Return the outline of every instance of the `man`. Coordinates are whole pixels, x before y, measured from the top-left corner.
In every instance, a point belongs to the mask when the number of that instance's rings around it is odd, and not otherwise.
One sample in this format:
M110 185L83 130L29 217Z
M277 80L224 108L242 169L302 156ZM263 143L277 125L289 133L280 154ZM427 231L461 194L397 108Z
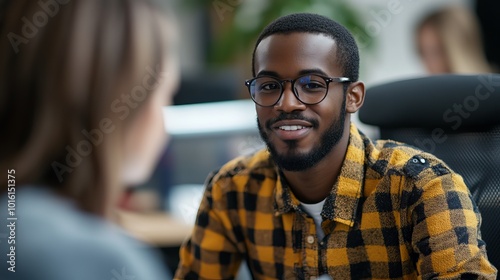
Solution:
M256 105L258 128L268 148L251 156L234 159L208 179L192 236L182 247L176 278L197 279L229 279L235 276L241 261L245 258L254 279L314 279L326 273L334 279L468 278L495 279L496 270L487 260L484 242L480 238L480 216L461 177L434 156L393 141L372 142L350 123L350 115L361 107L365 96L365 85L358 80L359 58L357 46L351 34L341 25L325 17L312 14L294 14L277 19L264 30L257 41L253 56L253 78L245 82Z

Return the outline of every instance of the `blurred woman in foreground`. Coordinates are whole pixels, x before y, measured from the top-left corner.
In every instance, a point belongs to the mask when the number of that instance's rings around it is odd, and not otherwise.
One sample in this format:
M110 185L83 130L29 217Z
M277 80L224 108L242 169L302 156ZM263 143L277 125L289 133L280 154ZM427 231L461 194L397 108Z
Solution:
M125 187L139 184L148 178L166 141L161 106L170 102L179 78L174 54L172 23L166 13L166 9L146 0L16 0L1 2L0 29L0 126L2 138L0 149L0 168L4 178L1 182L0 232L6 239L0 239L0 262L4 264L0 273L1 279L94 279L168 279L164 266L146 246L132 239L110 222L118 197Z

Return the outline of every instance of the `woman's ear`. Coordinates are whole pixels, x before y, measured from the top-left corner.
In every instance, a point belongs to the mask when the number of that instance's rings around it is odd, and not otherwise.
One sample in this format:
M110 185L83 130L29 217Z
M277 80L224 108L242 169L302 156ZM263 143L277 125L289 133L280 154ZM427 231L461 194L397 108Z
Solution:
M350 84L347 90L346 103L346 112L350 113L354 113L358 111L361 107L363 104L365 96L365 86L363 82L359 81Z

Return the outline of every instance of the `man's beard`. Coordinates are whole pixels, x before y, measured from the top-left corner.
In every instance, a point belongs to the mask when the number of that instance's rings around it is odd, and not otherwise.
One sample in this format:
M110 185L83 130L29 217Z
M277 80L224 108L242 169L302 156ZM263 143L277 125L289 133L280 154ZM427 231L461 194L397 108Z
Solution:
M344 94L344 98L339 116L321 136L320 142L308 153L299 153L296 151L297 141L295 140L286 141L288 145L288 152L285 154L279 154L275 147L271 142L268 135L261 126L258 119L257 120L258 129L261 137L266 144L274 161L280 169L291 171L303 171L313 167L329 154L342 137L344 132L344 129L346 113L345 105L346 101L346 94ZM266 122L266 129L271 130L271 124L279 120L292 119L300 119L305 120L303 117L295 113L288 114L282 113L275 119ZM317 125L317 121L306 120L313 123L313 130Z

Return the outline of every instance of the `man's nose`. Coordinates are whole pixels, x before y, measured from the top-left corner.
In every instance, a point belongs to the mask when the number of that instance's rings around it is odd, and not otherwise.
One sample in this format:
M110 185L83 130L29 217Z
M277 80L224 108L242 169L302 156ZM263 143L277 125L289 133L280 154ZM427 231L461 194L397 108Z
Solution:
M278 110L286 112L292 112L298 110L303 110L306 108L305 104L300 101L296 96L293 90L292 84L289 82L285 82L283 86L283 92L280 98L274 107Z

